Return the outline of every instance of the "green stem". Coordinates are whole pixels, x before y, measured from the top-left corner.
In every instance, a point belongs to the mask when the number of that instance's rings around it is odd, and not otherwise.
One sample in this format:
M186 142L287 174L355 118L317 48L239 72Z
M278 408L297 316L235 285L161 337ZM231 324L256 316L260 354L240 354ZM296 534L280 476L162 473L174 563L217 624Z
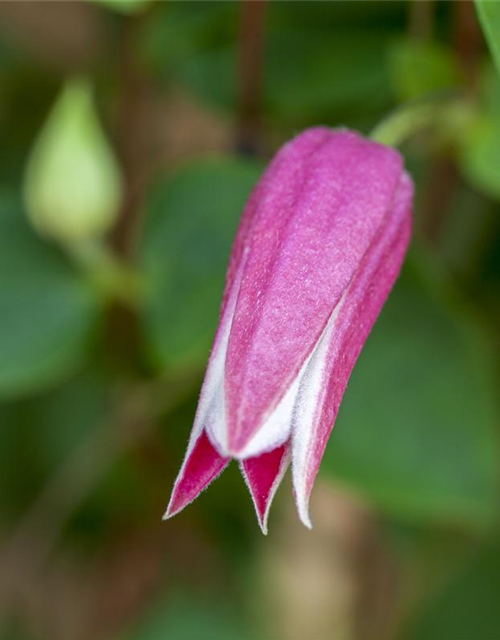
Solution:
M122 261L101 242L93 240L71 245L69 251L73 259L88 275L91 282L105 298L122 302L128 306L135 307L140 297L141 291L140 277L136 271Z
M386 118L374 128L370 134L372 139L383 144L394 147L399 146L415 135L427 129L436 129L440 132L451 133L459 120L463 122L470 112L470 107L462 97L454 97L445 99L441 97L433 100L417 101L404 105Z

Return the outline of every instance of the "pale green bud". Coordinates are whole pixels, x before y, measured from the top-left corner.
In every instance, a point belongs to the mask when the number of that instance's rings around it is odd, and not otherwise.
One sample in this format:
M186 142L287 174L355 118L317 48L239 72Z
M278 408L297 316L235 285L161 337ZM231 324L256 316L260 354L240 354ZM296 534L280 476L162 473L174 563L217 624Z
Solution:
M98 4L115 11L126 15L138 13L145 10L150 4L149 0L93 0Z
M26 171L24 188L26 204L29 218L40 233L66 244L73 243L101 235L108 231L116 218L122 194L122 183L119 169L111 148L100 123L93 102L92 90L89 83L83 80L71 80L65 85L50 114L34 146Z

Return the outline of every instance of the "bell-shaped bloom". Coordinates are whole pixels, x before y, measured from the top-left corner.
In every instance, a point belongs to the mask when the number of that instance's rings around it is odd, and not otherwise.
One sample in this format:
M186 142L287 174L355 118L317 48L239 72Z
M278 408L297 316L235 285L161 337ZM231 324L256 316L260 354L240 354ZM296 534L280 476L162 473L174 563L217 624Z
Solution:
M237 459L253 499L260 525L265 533L270 502L291 461L295 496L301 521L311 527L307 502L353 366L399 273L410 238L413 188L398 152L350 131L315 127L299 135L280 150L254 190L245 209L230 260L219 325L208 367L188 448L165 517L173 516L199 495L233 458Z

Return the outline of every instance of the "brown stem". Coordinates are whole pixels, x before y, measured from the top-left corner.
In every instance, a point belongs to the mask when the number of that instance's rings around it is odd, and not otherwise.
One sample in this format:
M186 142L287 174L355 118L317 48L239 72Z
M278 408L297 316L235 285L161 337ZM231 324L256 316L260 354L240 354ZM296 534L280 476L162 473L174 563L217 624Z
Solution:
M411 36L419 40L426 40L432 37L435 12L435 4L434 0L411 0L409 7L409 31Z
M265 40L264 32L266 8L266 0L244 0L241 9L239 48L239 71L238 75L239 107L237 137L237 147L239 151L251 155L259 151L261 140L261 116L263 81L263 71Z
M141 34L145 20L149 19L149 12L126 17L117 50L117 94L115 106L115 122L114 133L116 149L120 160L124 179L124 190L122 206L116 224L109 237L109 244L117 256L126 262L133 262L141 225L141 206L149 176L151 165L147 160L151 118L154 105L150 80L137 53L137 44ZM132 371L138 371L141 367L142 351L139 324L135 310L117 301L110 310L106 327L106 342L115 362Z
M483 47L483 38L476 14L473 2L470 0L462 0L453 3L454 17L454 38L455 48L458 60L467 80L470 90L473 91L475 86L478 58Z
M143 158L150 106L150 88L148 79L138 59L136 44L146 16L142 14L127 18L118 50L118 85L115 120L115 138L117 151L121 162L124 179L124 197L119 217L110 238L110 242L116 253L126 259L132 258L138 233L140 205L143 195L145 182Z

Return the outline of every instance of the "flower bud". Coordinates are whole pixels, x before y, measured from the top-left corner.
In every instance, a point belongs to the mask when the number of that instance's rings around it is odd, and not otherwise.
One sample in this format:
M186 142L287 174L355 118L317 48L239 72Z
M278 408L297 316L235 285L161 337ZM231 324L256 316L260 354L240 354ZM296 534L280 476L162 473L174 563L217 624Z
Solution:
M81 80L71 80L65 85L37 139L28 162L24 187L26 204L29 218L40 233L65 244L71 244L103 234L110 228L116 218L121 198L122 187L119 169L112 150L100 123L93 102L92 90L88 82Z
M314 481L351 372L375 321L399 273L410 239L413 186L398 152L350 131L318 127L304 132L281 149L255 189L245 209L231 257L218 330L205 379L187 453L173 491L166 517L174 515L190 502L234 459L238 460L255 505L260 525L265 532L270 503L290 461L298 512L303 524L310 526L308 504Z

